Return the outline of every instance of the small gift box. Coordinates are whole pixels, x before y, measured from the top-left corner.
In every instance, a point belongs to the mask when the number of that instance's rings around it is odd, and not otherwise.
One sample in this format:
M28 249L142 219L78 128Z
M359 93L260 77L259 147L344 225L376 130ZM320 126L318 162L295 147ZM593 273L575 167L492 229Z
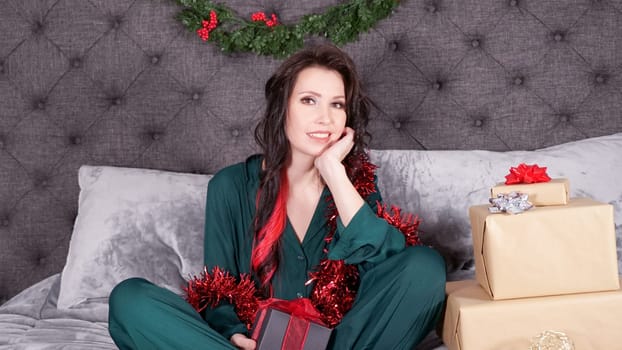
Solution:
M515 167L511 167L504 183L499 183L491 189L491 197L494 198L501 194L508 194L513 192L517 192L528 195L529 202L536 206L557 205L564 205L568 203L569 199L569 183L567 179L560 178L551 180L546 171L547 167L539 167L537 164L529 165L522 163Z
M260 303L255 323L254 323L251 337L258 342L255 350L321 350L326 349L332 330L326 326L319 318L319 313L313 306L308 298L300 298L289 301L272 298Z
M616 247L612 205L585 198L573 198L566 206L545 206L532 208L517 215L502 213L490 213L488 204L469 207L469 215L471 222L476 274L476 278L494 300L610 290L619 289Z
M563 177L550 180L549 182L544 182L525 184L515 184L507 185L502 182L491 188L491 197L494 198L501 194L505 194L513 192L517 192L527 194L529 202L536 206L567 205L569 200L569 181Z
M448 295L442 335L443 341L449 350L483 350L572 349L591 350L620 348L620 337L619 332L622 326L622 290L615 291L493 301L475 280L466 280L457 282L448 282L446 289Z

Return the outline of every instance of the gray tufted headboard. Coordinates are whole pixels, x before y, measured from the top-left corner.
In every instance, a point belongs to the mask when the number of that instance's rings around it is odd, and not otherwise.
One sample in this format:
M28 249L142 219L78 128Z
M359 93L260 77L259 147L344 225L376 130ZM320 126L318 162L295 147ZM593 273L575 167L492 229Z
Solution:
M247 54L224 55L183 28L173 17L179 9L172 0L1 0L0 5L0 267L0 303L36 281L62 270L78 205L77 171L81 164L93 164L153 168L187 172L212 173L227 164L240 161L256 150L251 131L263 108L263 85L279 61ZM530 149L622 131L622 0L404 0L390 19L384 20L357 42L344 46L359 66L367 90L376 103L371 119L372 147L380 149L470 149L507 150ZM261 0L252 1L224 1L244 16L261 9L276 12L283 23L294 22L304 14L319 11L340 1Z

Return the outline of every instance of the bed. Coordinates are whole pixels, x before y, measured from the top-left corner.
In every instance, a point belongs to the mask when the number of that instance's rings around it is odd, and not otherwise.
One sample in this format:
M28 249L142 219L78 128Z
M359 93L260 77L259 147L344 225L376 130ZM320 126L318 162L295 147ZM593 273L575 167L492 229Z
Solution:
M107 297L112 285L125 277L139 274L177 291L187 277L200 272L201 253L193 242L202 239L204 195L212 173L257 151L251 132L263 109L263 84L280 60L246 53L225 53L185 29L174 17L181 7L171 0L60 1L8 0L0 3L0 186L0 349L115 349L106 329ZM385 200L421 217L422 241L436 248L446 260L449 281L473 277L473 256L467 210L470 205L486 203L489 188L521 161L547 166L551 177L568 177L572 196L589 196L614 206L619 262L622 233L622 187L618 178L622 168L622 4L619 0L571 0L544 2L525 0L484 0L476 1L406 0L387 18L343 48L355 59L369 95L375 102L370 121L372 160L379 165L378 176ZM234 1L222 1L244 17L258 10L277 14L283 23L294 23L307 13L321 12L341 1ZM433 333L418 349L444 349ZM326 39L310 37L308 44Z

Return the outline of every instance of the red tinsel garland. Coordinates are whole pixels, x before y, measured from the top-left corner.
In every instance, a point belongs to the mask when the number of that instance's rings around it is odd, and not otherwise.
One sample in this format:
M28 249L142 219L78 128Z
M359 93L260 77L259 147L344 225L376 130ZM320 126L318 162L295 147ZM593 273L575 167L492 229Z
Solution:
M410 246L421 245L422 243L419 238L418 231L418 227L420 220L417 216L409 213L405 216L401 216L401 209L396 206L391 206L392 215L388 213L385 206L384 206L379 203L377 205L377 215L387 221L391 225L399 229L404 234L406 241L406 246Z
M223 302L232 304L238 317L249 329L254 321L259 301L255 284L248 274L241 274L238 282L228 271L224 271L217 266L213 268L211 274L206 267L205 267L200 277L195 276L189 281L187 287L183 288L186 293L186 299L199 313L209 307L214 308Z
M260 298L254 283L249 274L241 274L239 280L229 274L218 267L213 267L211 274L206 267L200 277L193 277L184 289L186 293L186 299L197 311L201 312L208 307L213 308L223 302L232 304L236 313L241 321L250 329L254 321ZM330 327L336 326L353 305L359 285L359 275L357 266L347 264L342 260L329 260L325 258L320 261L316 271L311 273L308 283L315 283L310 298L312 303L320 313L323 321ZM367 155L362 154L358 157L354 157L345 164L347 173L358 193L365 199L376 191L374 182L376 166L369 161ZM411 214L402 217L400 208L391 206L392 215L387 211L385 206L378 203L377 215L400 230L405 236L407 246L417 245L421 244L417 231L420 220ZM330 195L327 213L329 231L325 239L326 245L323 252L328 253L328 245L332 240L336 230L337 209Z

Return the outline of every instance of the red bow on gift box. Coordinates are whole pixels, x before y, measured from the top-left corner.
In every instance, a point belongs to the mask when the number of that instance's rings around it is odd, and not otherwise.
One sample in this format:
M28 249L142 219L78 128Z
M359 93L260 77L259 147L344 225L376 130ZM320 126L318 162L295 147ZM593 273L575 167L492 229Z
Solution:
M529 184L530 183L547 182L552 179L546 174L547 167L540 167L536 164L530 165L526 165L525 163L521 163L516 167L511 167L509 174L505 176L506 179L505 184L507 185L525 183Z
M319 311L316 309L308 298L300 298L292 300L283 300L275 298L270 298L259 302L258 314L252 334L252 338L258 341L258 348L266 347L266 344L259 344L262 337L259 332L265 331L263 326L268 316L268 309L272 309L284 312L289 315L289 320L282 336L276 343L280 343L280 350L301 349L310 347L305 344L308 340L307 336L312 323L323 326L325 330L324 340L320 339L315 339L316 343L319 340L325 347L331 332L321 320ZM267 347L272 350L274 339L270 339ZM275 333L267 337L274 338ZM279 330L271 329L278 332Z

